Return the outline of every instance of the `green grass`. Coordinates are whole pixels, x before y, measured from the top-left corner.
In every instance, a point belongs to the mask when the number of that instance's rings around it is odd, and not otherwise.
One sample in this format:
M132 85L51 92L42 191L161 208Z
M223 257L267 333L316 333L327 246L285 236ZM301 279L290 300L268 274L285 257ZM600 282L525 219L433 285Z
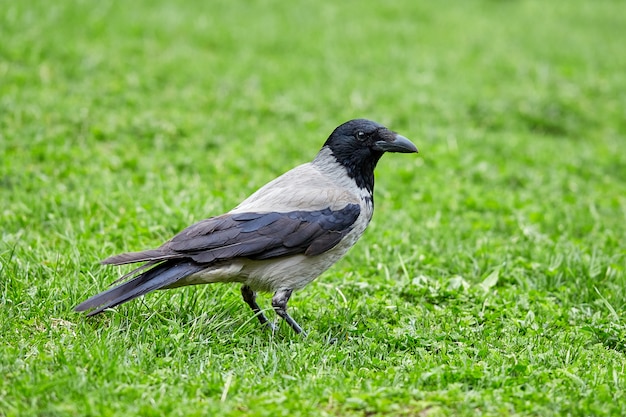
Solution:
M343 2L337 3L258 1L251 2L77 1L0 2L0 416L241 415L439 416L444 415L626 415L626 92L625 7L621 1L538 1ZM238 286L214 285L152 294L89 320L71 309L127 270L100 266L97 261L113 253L154 247L191 222L228 210L266 181L312 158L335 125L357 116L375 119L415 141L420 155L385 155L377 170L376 213L368 231L347 257L290 301L291 313L311 334L300 339L282 322L277 333L264 332L240 298ZM269 309L267 295L259 301Z

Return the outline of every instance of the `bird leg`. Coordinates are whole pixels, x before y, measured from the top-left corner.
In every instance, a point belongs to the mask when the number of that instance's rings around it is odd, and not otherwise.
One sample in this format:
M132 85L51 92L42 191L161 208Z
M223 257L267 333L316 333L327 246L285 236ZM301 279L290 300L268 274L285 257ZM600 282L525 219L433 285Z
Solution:
M305 335L307 334L303 330L298 324L287 312L287 304L293 291L292 289L282 289L275 293L272 299L272 305L277 315L284 319L293 329L296 333Z
M274 324L269 321L260 308L256 301L256 294L248 285L243 285L241 288L241 292L244 300L251 308L262 325L267 325L272 331L276 330Z

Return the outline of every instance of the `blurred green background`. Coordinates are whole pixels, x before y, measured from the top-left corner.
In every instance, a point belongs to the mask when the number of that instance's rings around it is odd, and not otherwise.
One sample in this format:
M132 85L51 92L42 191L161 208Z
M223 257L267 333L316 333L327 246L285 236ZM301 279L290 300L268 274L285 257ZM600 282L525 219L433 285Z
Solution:
M623 1L467 0L374 2L182 1L0 1L0 416L135 415L405 415L626 415L625 385L626 349L626 153L626 8ZM237 286L207 286L153 294L91 320L74 313L71 308L127 271L98 266L99 260L114 253L155 247L190 223L229 210L258 187L296 165L311 160L334 127L357 116L373 119L415 141L419 156L386 155L377 168L376 213L368 231L347 257L290 301L291 314L312 334L304 341L283 324L275 335L263 331L241 300Z

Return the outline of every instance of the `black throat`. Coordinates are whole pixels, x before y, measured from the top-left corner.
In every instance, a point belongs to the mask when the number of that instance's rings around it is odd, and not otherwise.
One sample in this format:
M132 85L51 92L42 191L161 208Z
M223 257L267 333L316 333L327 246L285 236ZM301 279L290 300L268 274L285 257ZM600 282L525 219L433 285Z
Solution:
M348 176L354 180L359 188L367 189L373 196L374 184L374 170L379 160L382 156L383 152L374 151L368 148L355 149L348 147L345 148L334 146L330 149L338 163L345 167Z

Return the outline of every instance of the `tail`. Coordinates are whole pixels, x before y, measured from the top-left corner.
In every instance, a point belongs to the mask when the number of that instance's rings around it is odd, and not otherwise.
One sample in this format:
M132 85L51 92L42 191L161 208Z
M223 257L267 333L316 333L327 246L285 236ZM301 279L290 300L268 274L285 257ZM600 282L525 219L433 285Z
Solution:
M75 307L75 311L86 311L92 309L87 315L92 316L101 313L106 309L111 308L131 300L147 293L164 287L174 283L185 277L207 268L192 261L174 260L167 260L140 274L131 280L105 291L91 297ZM143 269L143 267L139 267L135 272Z

